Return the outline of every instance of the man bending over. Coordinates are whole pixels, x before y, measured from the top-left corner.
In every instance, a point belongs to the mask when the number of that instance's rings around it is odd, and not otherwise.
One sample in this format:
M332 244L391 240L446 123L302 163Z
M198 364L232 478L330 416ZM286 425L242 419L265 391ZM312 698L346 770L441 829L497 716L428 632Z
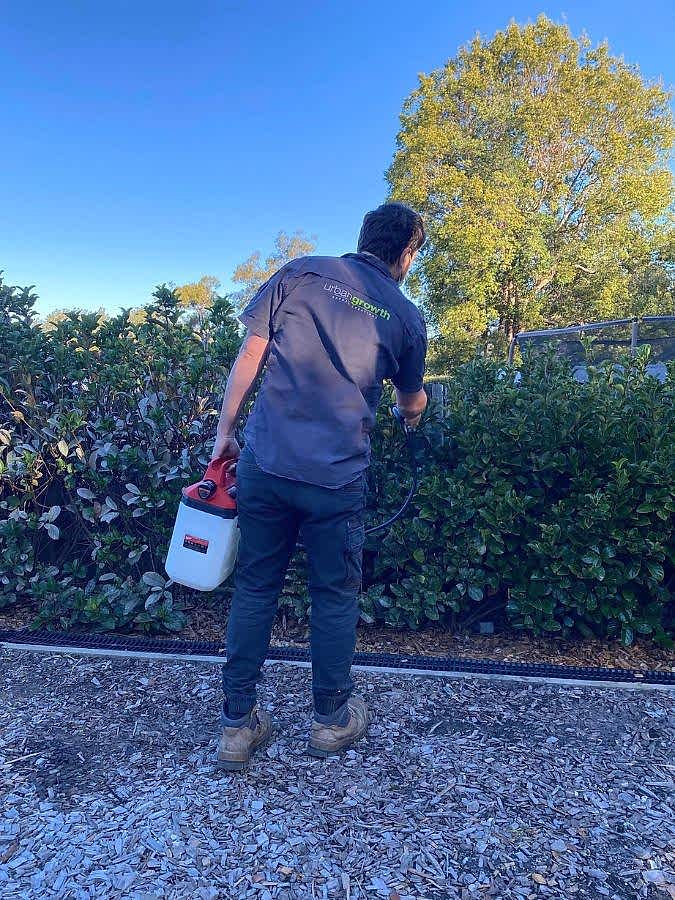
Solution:
M352 694L350 671L355 647L364 532L365 471L370 462L370 438L384 378L395 385L397 404L408 425L415 427L426 405L423 378L427 343L424 319L399 288L426 237L421 217L403 204L388 203L365 215L356 252L339 257L304 257L289 262L264 284L239 317L248 332L228 379L212 458L236 458L238 515L241 537L235 585L227 631L227 661L223 668L223 731L218 750L218 764L227 769L245 768L251 756L271 735L270 715L256 705L256 685L267 651L285 573L299 534L307 552L311 605L311 644L314 714L307 752L321 757L344 750L365 734L370 717L364 700ZM264 378L244 431L245 445L241 451L234 432L244 401L263 367Z

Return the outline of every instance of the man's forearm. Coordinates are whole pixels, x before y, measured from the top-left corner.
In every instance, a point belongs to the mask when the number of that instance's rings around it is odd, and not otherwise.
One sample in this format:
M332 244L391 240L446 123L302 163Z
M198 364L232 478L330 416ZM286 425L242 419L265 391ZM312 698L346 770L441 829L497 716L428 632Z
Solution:
M233 433L245 402L265 362L268 345L268 341L254 335L249 334L244 341L229 375L222 404L217 433L220 438Z

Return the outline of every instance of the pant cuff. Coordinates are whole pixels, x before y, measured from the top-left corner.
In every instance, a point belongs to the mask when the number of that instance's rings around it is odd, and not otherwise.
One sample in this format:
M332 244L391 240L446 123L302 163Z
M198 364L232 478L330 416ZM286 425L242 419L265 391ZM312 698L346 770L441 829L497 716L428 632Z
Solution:
M255 697L241 697L231 696L225 698L222 706L221 717L222 725L230 727L236 727L247 722L254 707L256 702Z
M350 711L346 702L333 713L326 715L321 714L315 711L314 716L314 720L320 724L329 726L334 725L341 727L346 726L350 720Z
M314 709L316 714L322 716L333 716L345 705L349 698L351 691L343 691L330 696L314 694Z

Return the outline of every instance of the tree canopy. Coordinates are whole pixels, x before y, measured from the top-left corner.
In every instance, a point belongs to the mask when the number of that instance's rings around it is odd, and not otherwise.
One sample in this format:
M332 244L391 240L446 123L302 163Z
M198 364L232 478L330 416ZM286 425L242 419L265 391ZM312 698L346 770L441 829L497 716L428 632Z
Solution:
M622 315L672 311L673 263L672 176L667 165L674 132L668 94L660 84L646 82L637 68L610 54L607 44L593 46L586 35L576 39L567 27L541 16L531 25L512 24L489 40L477 36L442 68L419 78L419 86L404 103L394 160L388 172L392 198L410 203L424 215L430 241L416 268L411 285L425 299L431 318L445 342L469 348L493 321L506 339L524 327L570 324Z
M263 284L280 268L292 259L311 254L316 248L316 236L307 237L302 230L297 230L293 235L287 235L284 231L280 231L275 239L275 250L262 261L261 253L256 251L237 267L232 277L233 283L243 285L235 297L242 306L255 294L259 287Z
M220 284L218 278L214 276L204 275L197 282L185 284L176 288L176 293L179 298L182 305L203 311L212 307Z

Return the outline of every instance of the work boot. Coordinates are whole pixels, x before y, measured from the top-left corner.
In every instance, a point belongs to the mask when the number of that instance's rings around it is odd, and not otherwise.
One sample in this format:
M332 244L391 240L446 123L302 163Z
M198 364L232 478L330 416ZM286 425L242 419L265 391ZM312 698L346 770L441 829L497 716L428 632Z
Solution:
M325 758L343 751L364 736L370 723L370 715L365 702L361 697L351 696L347 702L349 713L349 717L345 725L328 725L313 721L307 751L310 755L321 758Z
M237 771L246 768L253 753L268 742L272 734L271 719L268 713L257 706L252 710L249 722L237 727L224 727L220 740L217 757L217 766L222 769L230 771Z

